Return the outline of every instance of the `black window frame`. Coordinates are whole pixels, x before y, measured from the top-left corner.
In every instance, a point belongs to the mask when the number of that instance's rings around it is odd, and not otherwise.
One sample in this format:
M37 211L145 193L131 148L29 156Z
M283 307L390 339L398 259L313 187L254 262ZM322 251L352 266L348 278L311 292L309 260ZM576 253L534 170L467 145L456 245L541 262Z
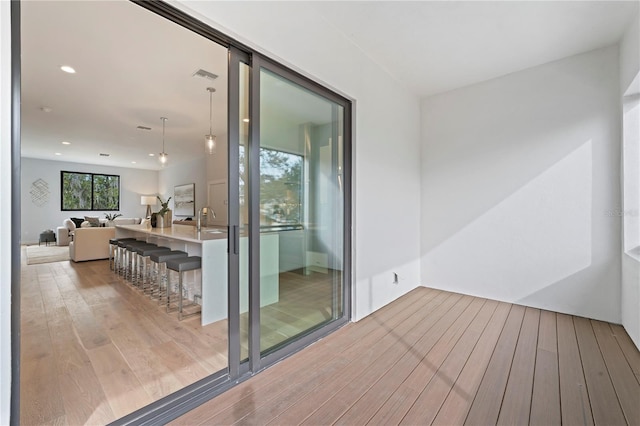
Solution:
M120 175L107 174L103 173L79 172L74 171L60 170L60 203L61 211L120 211L121 182ZM91 178L91 206L87 209L83 208L79 209L75 209L65 208L64 191L64 178L65 174L75 175L90 176ZM95 207L96 199L95 201L94 180L96 176L101 176L111 178L117 178L117 207L112 209L104 208Z

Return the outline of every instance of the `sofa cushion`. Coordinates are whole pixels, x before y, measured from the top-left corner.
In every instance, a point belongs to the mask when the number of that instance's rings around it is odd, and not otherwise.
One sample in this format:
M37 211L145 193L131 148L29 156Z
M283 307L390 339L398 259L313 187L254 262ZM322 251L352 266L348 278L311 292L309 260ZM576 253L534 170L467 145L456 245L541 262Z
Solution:
M99 227L100 225L100 220L98 216L84 216L85 220L89 223L91 227Z
M73 218L73 217L69 219L75 224L76 228L80 228L82 224L85 220L84 218Z

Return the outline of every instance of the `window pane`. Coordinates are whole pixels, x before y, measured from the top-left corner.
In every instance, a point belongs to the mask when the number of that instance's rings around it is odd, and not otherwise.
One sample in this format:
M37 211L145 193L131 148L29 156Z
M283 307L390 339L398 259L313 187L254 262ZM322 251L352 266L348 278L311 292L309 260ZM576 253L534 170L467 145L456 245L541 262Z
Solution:
M92 174L81 173L65 172L61 172L62 178L61 188L62 200L62 210L91 210Z
M118 175L106 175L61 171L61 210L78 210L82 211L103 210L114 211L119 209L120 183Z
M261 171L260 194L261 226L296 225L301 224L301 212L303 165L303 159L302 155L291 154L275 150L261 148L260 153Z
M119 176L109 175L93 175L93 210L119 210Z

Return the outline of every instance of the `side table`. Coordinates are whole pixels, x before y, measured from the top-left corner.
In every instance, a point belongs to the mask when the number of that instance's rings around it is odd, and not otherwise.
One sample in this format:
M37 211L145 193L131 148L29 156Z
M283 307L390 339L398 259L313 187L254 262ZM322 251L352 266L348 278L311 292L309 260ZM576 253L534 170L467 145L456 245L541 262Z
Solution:
M56 241L55 233L51 230L47 230L40 233L39 238L39 247L42 242L44 242L48 247L48 243L51 242L55 243Z

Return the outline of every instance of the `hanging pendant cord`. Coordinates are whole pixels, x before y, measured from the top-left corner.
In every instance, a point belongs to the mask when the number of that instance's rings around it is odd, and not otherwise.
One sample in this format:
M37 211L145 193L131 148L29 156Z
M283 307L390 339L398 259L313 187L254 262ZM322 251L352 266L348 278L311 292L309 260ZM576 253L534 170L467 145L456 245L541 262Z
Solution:
M210 95L210 128L209 135L213 134L212 133L212 92L211 90L209 91Z

